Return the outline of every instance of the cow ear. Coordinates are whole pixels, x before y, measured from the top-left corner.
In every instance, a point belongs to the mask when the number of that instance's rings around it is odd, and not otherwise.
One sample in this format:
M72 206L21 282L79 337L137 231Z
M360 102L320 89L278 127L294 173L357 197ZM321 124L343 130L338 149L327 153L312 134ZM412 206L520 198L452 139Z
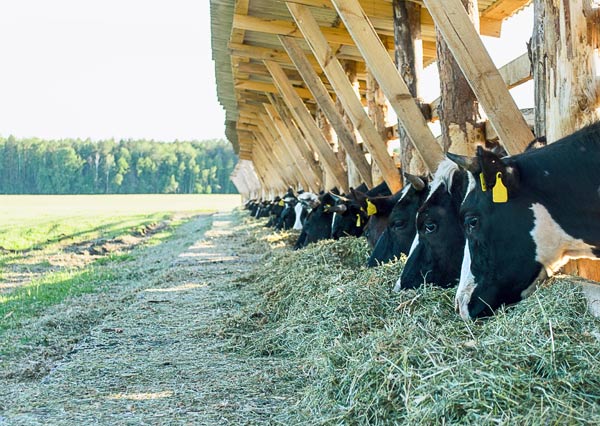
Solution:
M480 166L477 157L469 157L451 153L447 152L446 155L449 159L455 163L460 167L465 170L470 172L474 175L476 175L481 171Z
M494 203L503 203L508 201L511 193L514 194L518 187L519 176L517 170L513 167L505 163L502 158L493 152L478 147L477 152L477 157L481 171L479 176L482 183L482 188L491 190Z
M391 211L395 203L390 201L393 196L385 196L381 197L367 197L367 212L369 216L376 214L389 214Z
M413 187L417 192L419 192L423 190L427 187L427 185L426 181L422 178L418 176L409 174L404 172L404 176L406 179Z

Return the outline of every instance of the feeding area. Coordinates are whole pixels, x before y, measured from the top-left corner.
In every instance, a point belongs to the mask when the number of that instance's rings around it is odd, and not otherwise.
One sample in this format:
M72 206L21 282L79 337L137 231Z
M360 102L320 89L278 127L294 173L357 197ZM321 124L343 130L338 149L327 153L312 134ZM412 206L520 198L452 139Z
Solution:
M285 360L298 371L294 383L297 393L297 403L289 405L275 418L285 424L596 424L600 421L600 346L599 321L588 310L587 300L576 279L568 276L555 277L526 300L514 306L498 310L492 317L464 323L456 314L454 308L455 288L446 289L430 286L396 293L391 290L404 265L404 258L373 268L364 267L370 252L364 239L348 238L321 241L298 251L292 251L289 243L295 235L274 233L254 225L253 233L256 244L268 242L271 247L263 256L259 266L238 280L245 287L257 292L239 314L227 320L224 331L229 341L228 348L236 353ZM245 222L250 225L257 219L249 218Z

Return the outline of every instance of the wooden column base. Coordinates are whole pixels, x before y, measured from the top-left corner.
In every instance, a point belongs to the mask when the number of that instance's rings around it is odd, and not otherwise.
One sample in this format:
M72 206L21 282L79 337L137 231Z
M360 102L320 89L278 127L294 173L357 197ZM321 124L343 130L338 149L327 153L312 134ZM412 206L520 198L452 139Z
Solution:
M563 272L567 274L577 275L591 280L600 282L600 260L580 259L576 260L573 260L566 264L562 269Z

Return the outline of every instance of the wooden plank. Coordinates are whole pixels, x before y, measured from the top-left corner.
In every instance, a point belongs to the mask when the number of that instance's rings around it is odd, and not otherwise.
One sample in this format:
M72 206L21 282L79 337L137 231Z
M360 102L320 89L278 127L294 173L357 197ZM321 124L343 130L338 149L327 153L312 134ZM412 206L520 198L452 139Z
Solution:
M438 164L444 159L443 151L431 132L421 111L390 57L385 54L386 50L377 35L357 0L332 0L336 10L356 42L358 47L366 61L368 67L376 78L412 142L427 167L433 172L437 169Z
M272 76L275 83L294 118L306 136L314 151L318 153L320 159L327 171L332 177L338 187L344 192L348 190L347 176L345 171L335 154L300 97L296 94L292 85L283 71L276 62L269 61L265 61L265 64Z
M263 124L259 128L259 133L271 149L277 152L280 160L274 167L285 168L291 170L291 176L295 178L295 184L300 183L303 187L308 188L311 186L308 167L303 167L296 159L297 154L293 153L292 149L286 141L284 141L265 111L260 117Z
M323 169L312 147L304 133L300 130L283 99L270 94L268 96L269 102L275 109L281 119L286 125L286 129L291 136L292 140L297 146L302 155L307 160L308 164L313 165L315 169L315 174L321 185L325 190L325 180L323 174Z
M384 179L393 193L402 188L400 176L393 160L387 152L385 142L381 138L373 124L370 120L347 77L342 66L335 56L326 40L321 33L317 22L308 8L297 4L287 3L288 8L302 32L307 42L330 82L342 104L348 116L363 139L363 142L380 169Z
M489 120L499 136L501 142L509 154L515 154L523 151L528 144L534 137L513 100L500 74L492 61L460 0L447 0L442 3L436 0L423 0L427 7L443 37L487 115Z
M372 179L370 166L361 148L355 141L354 136L345 124L342 116L336 109L335 104L331 98L327 89L309 62L304 52L295 39L288 37L280 36L280 40L290 58L295 65L303 80L332 126L338 137L338 139L356 167L362 180L370 187L372 186Z
M517 86L531 80L533 77L531 71L531 65L528 54L525 53L506 64L499 69L500 74L509 89ZM432 122L439 119L438 112L438 106L441 101L439 97L430 104L430 109L432 113L431 120Z
M270 104L264 104L264 107L271 121L272 125L279 134L283 142L282 146L289 151L289 154L306 180L308 189L317 192L322 189L322 183L318 178L319 174L313 161L311 154L306 152L305 147L293 138L284 121L276 110L274 106Z
M280 20L274 20L264 19L257 17L244 15L234 14L233 19L233 27L240 29L254 31L277 35L284 35L294 37L302 37L301 33L297 26L292 22ZM325 27L321 27L321 30L328 41L335 44L354 46L354 42L346 30L337 28Z
M247 81L242 81L238 82L233 86L237 90L246 90L278 94L279 93L277 87L273 84L262 82L245 80ZM312 95L309 90L302 88L293 87L298 96L304 99L312 99Z
M393 22L392 18L393 14L391 1L383 0L359 0L360 5L367 14L373 25L379 34L382 34L381 30L391 29L393 36ZM497 13L489 13L480 18L480 31L483 35L495 37L500 37L502 21L503 17L499 18ZM435 32L433 20L425 8L423 8L421 24L426 27L423 40L428 41L435 41ZM286 0L287 2L300 4L305 6L309 6L326 9L334 9L331 0ZM513 0L517 3L523 3L532 0ZM500 0L495 3L502 3L506 0Z
M280 147L275 146L263 136L261 130L257 125L257 129L254 133L257 145L262 147L263 151L271 154L271 167L279 172L287 186L296 186L300 179L299 180L300 175L293 162L291 162L289 158L283 156Z

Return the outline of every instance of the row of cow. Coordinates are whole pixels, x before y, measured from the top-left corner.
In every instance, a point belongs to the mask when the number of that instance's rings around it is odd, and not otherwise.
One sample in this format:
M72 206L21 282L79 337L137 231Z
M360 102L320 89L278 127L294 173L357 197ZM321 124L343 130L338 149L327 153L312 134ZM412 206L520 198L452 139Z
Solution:
M540 281L553 274L571 258L600 258L600 124L594 124L550 145L539 147L540 143L518 155L504 157L479 147L475 158L450 154L439 166L433 177L405 175L407 183L399 193L391 194L384 183L370 190L362 186L342 195L336 190L319 194L301 193L296 196L291 190L283 197L268 203L249 202L247 206L255 216L271 215L270 224L279 229L302 228L296 248L321 239L365 235L373 250L367 266L374 266L405 254L407 260L401 276L396 283L395 290L414 288L426 283L447 287L458 285L456 300L457 310L464 320L492 314L500 305L516 303L531 294ZM293 213L293 220L284 215Z

